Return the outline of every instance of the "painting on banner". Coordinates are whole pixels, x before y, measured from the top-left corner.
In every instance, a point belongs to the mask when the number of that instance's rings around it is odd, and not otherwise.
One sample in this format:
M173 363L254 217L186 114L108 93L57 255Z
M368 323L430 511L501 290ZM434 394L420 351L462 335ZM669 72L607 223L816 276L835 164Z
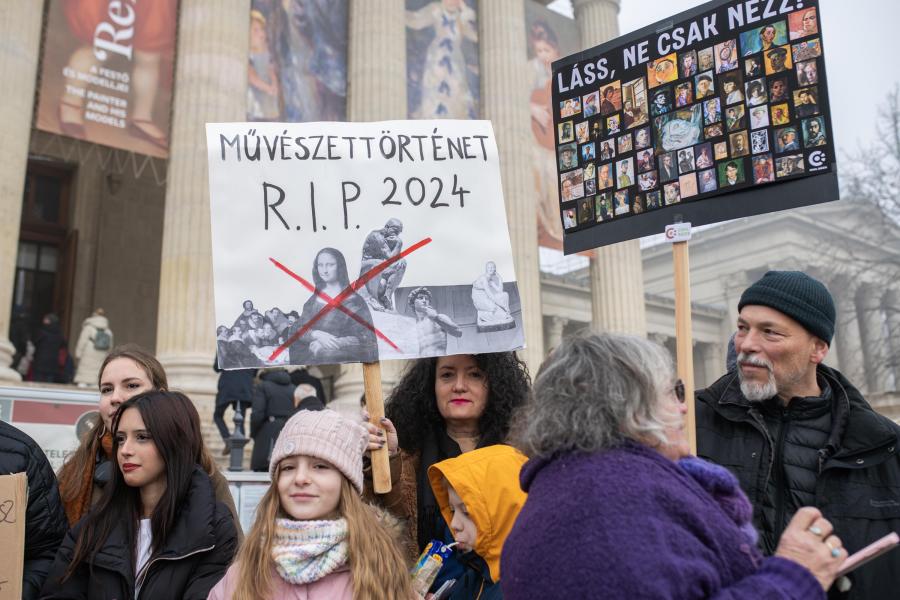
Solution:
M217 344L220 367L227 369L281 365L303 365L384 360L514 350L524 347L521 305L513 263L499 171L499 158L491 124L487 121L419 120L372 123L235 123L207 125Z
M553 66L553 102L561 221L564 231L564 249L568 253L657 233L679 218L697 225L838 199L834 146L830 121L823 45L817 1L760 2L741 0L722 0L711 2L608 43L555 62Z

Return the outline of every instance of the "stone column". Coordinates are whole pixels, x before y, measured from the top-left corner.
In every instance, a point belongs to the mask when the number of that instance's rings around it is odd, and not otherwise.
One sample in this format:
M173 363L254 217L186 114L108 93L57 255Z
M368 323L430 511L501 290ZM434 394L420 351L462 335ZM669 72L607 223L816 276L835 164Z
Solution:
M482 100L482 117L492 121L499 150L502 181L518 288L521 300L523 322L527 347L521 354L533 373L542 361L544 349L536 216L536 197L531 170L531 138L528 81L523 75L527 56L524 4L521 0L480 0L479 5L479 35Z
M837 353L841 371L853 385L862 389L867 385L864 376L862 357L862 345L860 331L860 327L855 300L856 288L847 278L842 277L833 281L829 288L833 293L836 305L836 334L830 352Z
M565 326L569 323L569 319L565 317L555 316L551 316L548 321L545 354L555 348L561 343Z
M726 353L727 345L719 343L699 343L696 348L699 354L695 369L697 376L695 379L695 389L700 389L709 385L726 372Z
M22 378L10 366L15 349L9 340L9 329L22 207L36 85L38 57L40 53L43 3L30 0L4 0L0 5L0 34L4 40L0 50L0 81L8 82L0 108L0 179L0 381L18 381Z
M872 285L865 285L860 287L857 297L857 307L860 323L863 347L864 369L868 386L868 393L878 393L886 391L888 370L886 360L888 341L885 330L886 326L882 304L882 291L880 286Z
M598 248L591 260L591 287L593 327L599 330L634 334L645 336L647 332L641 252L638 239ZM578 23L582 47L590 48L618 36L618 26L617 17L620 5L619 0L573 0L575 18Z
M349 121L369 121L405 119L407 115L407 94L405 4L404 0L351 0L349 6L348 41L348 76L347 113ZM334 398L328 406L356 418L359 413L359 400L364 390L361 364L341 365L340 374L335 381ZM383 389L387 392L394 386L405 361L386 361L381 363Z
M208 177L205 122L243 121L246 116L247 57L249 40L250 0L239 0L225 3L214 0L182 0L180 7L174 101L162 244L157 339L157 353L167 372L171 387L189 392L205 418L210 414L216 386L216 375L212 368L215 346Z
M900 390L900 290L892 288L887 291L885 298L885 309L887 318L888 334L888 338L890 342L889 363L893 377L891 389L895 391Z

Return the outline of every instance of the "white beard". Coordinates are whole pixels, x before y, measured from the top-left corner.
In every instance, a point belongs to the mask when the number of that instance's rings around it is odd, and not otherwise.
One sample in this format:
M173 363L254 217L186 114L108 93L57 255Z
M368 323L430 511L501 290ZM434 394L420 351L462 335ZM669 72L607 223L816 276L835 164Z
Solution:
M738 371L741 392L749 401L763 401L773 397L778 394L778 390L774 375L772 365L766 361L757 357L742 353L736 358L739 366ZM744 380L740 364L742 362L766 368L768 373L768 378L766 382L762 383L753 382Z

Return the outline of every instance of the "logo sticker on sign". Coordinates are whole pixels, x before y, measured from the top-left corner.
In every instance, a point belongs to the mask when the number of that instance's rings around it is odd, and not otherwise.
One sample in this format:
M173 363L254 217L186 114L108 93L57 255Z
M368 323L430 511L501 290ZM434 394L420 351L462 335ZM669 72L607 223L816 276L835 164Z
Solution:
M675 224L667 225L665 229L665 237L667 242L682 242L690 240L691 236L691 223L677 223Z

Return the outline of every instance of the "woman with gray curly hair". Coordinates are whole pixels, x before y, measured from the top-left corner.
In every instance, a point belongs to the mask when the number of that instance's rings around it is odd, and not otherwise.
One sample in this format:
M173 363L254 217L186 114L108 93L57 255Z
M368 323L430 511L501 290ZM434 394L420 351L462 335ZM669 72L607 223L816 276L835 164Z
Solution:
M529 496L503 549L501 563L503 596L506 600L581 597L694 599L699 598L745 598L824 599L846 554L830 525L815 508L801 508L785 531L775 556L765 558L756 547L756 532L751 523L752 508L734 476L725 469L689 455L684 422L684 386L674 378L671 358L662 347L638 337L585 333L568 338L546 359L534 382L532 397L523 409L517 425L516 442L530 457L519 478Z

